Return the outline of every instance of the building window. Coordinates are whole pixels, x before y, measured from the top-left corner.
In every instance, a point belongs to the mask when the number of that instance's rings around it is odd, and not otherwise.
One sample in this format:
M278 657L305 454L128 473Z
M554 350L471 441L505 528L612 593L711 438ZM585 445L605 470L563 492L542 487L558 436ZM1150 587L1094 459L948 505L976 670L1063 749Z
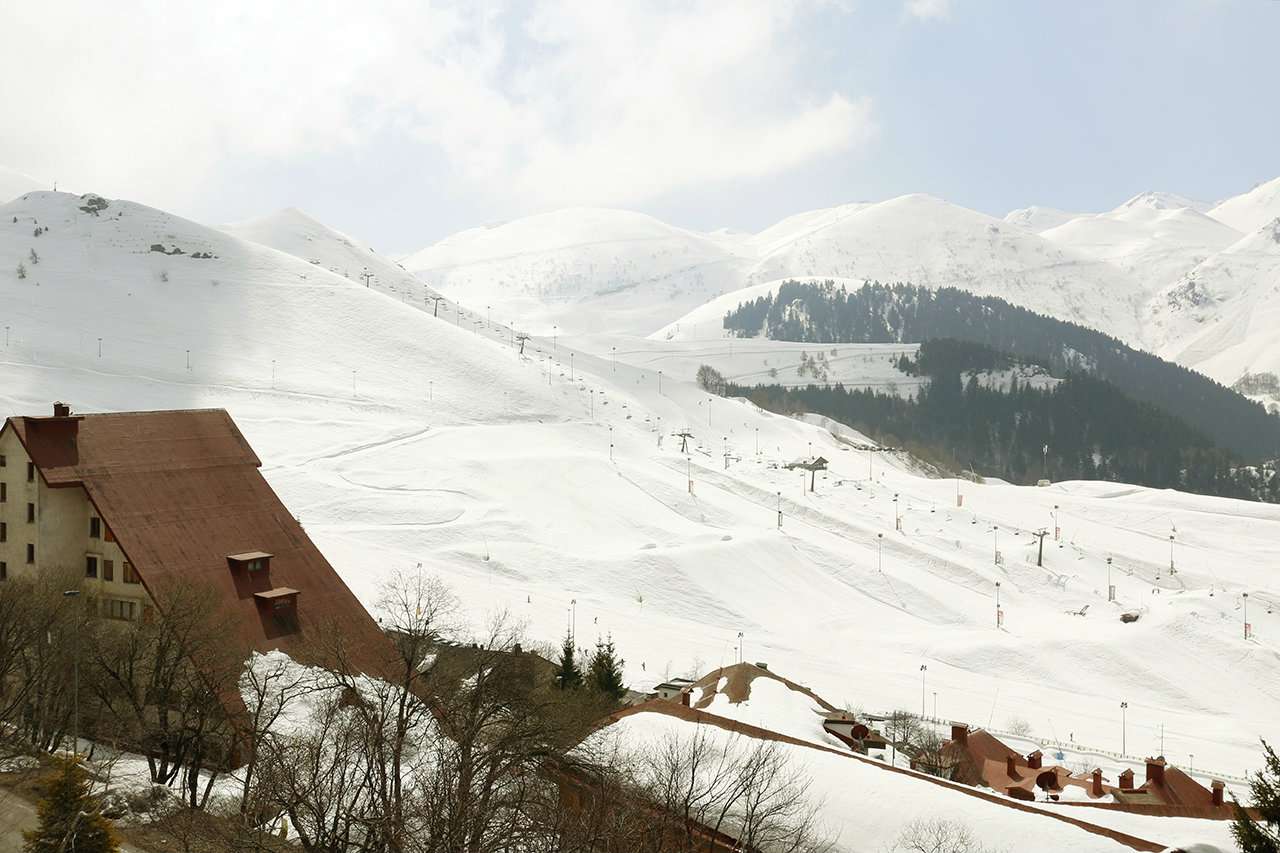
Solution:
M7 467L7 459L4 454L0 454L0 468Z
M0 543L7 542L7 524L3 522L0 522Z
M27 503L27 523L34 523L36 519L36 507L34 503Z
M132 565L129 561L122 562L122 581L127 584L139 584L140 580L137 575Z
M0 503L7 502L7 482L0 482Z
M3 561L0 561L0 581L7 580L7 563Z
M249 572L256 572L264 570L267 566L267 560L260 558L247 561L246 567Z
M85 571L86 578L98 578L98 558L95 556L86 556Z
M102 563L102 579L105 581L114 581L114 560L104 559Z
M114 619L132 621L136 618L136 602L117 599L104 599L102 603L102 613L104 617Z
M103 532L104 540L107 542L116 542L114 535L109 526L104 526Z
M33 462L27 462L27 482L35 482L35 466Z
M90 517L89 524L89 536L93 539L100 539L102 534L101 518L96 517Z
M29 542L26 546L26 563L30 565L35 563L35 545Z

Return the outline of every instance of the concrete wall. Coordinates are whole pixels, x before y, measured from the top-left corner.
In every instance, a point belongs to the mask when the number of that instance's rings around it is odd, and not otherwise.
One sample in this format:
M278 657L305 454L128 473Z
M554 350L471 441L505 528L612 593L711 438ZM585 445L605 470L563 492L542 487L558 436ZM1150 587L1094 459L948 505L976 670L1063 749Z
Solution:
M108 541L109 522L102 518L99 538L91 537L90 519L98 515L82 486L49 488L37 471L34 484L27 481L28 456L11 428L0 437L0 454L6 458L6 466L0 469L0 479L7 484L7 501L0 505L0 520L7 523L7 542L0 544L0 561L5 561L9 578L57 575L81 579L82 594L95 600L93 605L103 615L127 616L131 612L134 619L140 618L150 600L141 584L124 582L126 557L117 542ZM97 557L97 578L86 577L87 556ZM37 546L34 566L26 563L26 547L29 543ZM27 503L36 505L36 524L27 523ZM112 564L112 581L105 580L106 561ZM131 607L110 604L112 600L131 603Z

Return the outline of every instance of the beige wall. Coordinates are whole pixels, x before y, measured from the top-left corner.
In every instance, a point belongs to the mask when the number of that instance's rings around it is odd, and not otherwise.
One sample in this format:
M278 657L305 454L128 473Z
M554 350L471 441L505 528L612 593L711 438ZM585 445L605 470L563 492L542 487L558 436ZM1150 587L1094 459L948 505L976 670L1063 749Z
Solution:
M6 466L0 469L0 479L7 483L7 501L0 505L0 521L7 522L7 541L0 544L0 561L6 562L8 577L36 576L64 571L82 579L82 593L102 599L133 601L135 618L141 615L147 596L141 584L124 583L124 554L118 543L106 541L108 522L103 518L100 539L90 537L90 518L97 514L82 487L49 488L38 472L34 483L27 483L27 465L29 458L13 430L9 428L0 437L0 454L6 457ZM98 557L98 578L85 578L88 555ZM29 542L36 545L36 561L33 566L26 563L26 547ZM36 524L27 523L27 503L36 503ZM104 581L104 564L109 559L113 564L113 581Z

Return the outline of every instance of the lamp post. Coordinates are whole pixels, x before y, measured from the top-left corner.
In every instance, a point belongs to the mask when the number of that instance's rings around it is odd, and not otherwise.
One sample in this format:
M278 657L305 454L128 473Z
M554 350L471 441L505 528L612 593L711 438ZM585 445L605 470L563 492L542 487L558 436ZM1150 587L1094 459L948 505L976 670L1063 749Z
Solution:
M611 346L611 369L616 373L616 346Z
M878 572L882 573L882 554L883 536L882 532L877 534L878 556Z
M738 662L743 663L743 643L744 633L740 630L737 635L738 641Z
M570 631L571 637L576 644L576 598L571 599L570 610L571 616Z
M998 532L999 530L998 525L993 525L993 560L995 565L999 565L1000 561L1000 556L998 546Z
M1127 720L1126 715L1128 706L1129 706L1127 701L1122 701L1120 705L1122 712L1122 749L1121 754L1124 755L1127 751L1127 739L1126 726Z
M895 492L893 499L895 518L895 531L901 531L901 524L899 512L899 495Z
M925 717L926 705L926 678L928 668L926 664L922 664L920 667L922 682L922 701L921 718Z
M1170 572L1171 576L1176 574L1174 558L1175 535L1172 532L1169 536L1170 550Z
M658 374L658 389L660 396L662 393L662 377L663 371L659 369Z
M1000 589L1001 585L1000 581L995 581L995 588L996 612L996 627L999 628L1002 621L1000 603Z
M556 349L557 345L558 329L558 325L553 324L553 353Z
M1246 592L1242 593L1243 599L1243 625L1244 639L1249 640L1250 631L1247 613L1247 606L1249 594Z
M1055 541L1059 541L1060 537L1059 514L1059 506L1055 504L1053 508L1054 532Z
M935 720L938 719L937 704L937 691L933 691L932 695L933 697L933 716Z
M79 686L78 672L79 668L80 646L79 630L80 624L79 614L74 614L75 624L73 667L73 762L78 754L78 736L79 714L78 708ZM79 589L72 589L63 591L64 598L78 598L81 594Z
M1108 601L1110 602L1115 600L1115 589L1112 583L1112 575L1111 573L1113 558L1109 556L1106 561L1107 565L1108 597Z

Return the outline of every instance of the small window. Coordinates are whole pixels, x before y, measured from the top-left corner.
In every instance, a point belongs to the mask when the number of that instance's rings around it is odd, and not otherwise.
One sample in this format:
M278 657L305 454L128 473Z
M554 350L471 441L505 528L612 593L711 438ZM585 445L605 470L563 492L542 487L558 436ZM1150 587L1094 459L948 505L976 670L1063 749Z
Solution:
M265 559L258 558L257 559L249 560L246 564L247 571L256 572L264 570L267 564Z
M26 564L35 564L35 545L29 542L26 546Z
M7 580L7 563L3 561L0 561L0 581Z
M0 522L0 543L7 542L7 524L3 522Z
M103 615L107 618L128 621L134 621L136 614L136 602L117 599L104 599L102 606Z
M97 517L90 517L89 524L89 537L95 539L101 539L102 531L101 519Z
M33 462L27 462L27 482L35 482L35 466Z
M0 503L7 502L7 482L0 482Z
M137 575L132 565L129 561L122 562L122 581L127 584L139 584L140 580Z
M102 563L102 579L105 581L114 581L114 560L104 559Z
M0 454L0 468L7 467L7 459L4 454Z
M36 507L34 503L27 503L27 523L34 523L36 519Z
M86 578L98 578L98 558L95 556L86 556L85 573Z
M109 526L104 526L103 531L103 536L105 541L110 543L116 541L114 535Z

